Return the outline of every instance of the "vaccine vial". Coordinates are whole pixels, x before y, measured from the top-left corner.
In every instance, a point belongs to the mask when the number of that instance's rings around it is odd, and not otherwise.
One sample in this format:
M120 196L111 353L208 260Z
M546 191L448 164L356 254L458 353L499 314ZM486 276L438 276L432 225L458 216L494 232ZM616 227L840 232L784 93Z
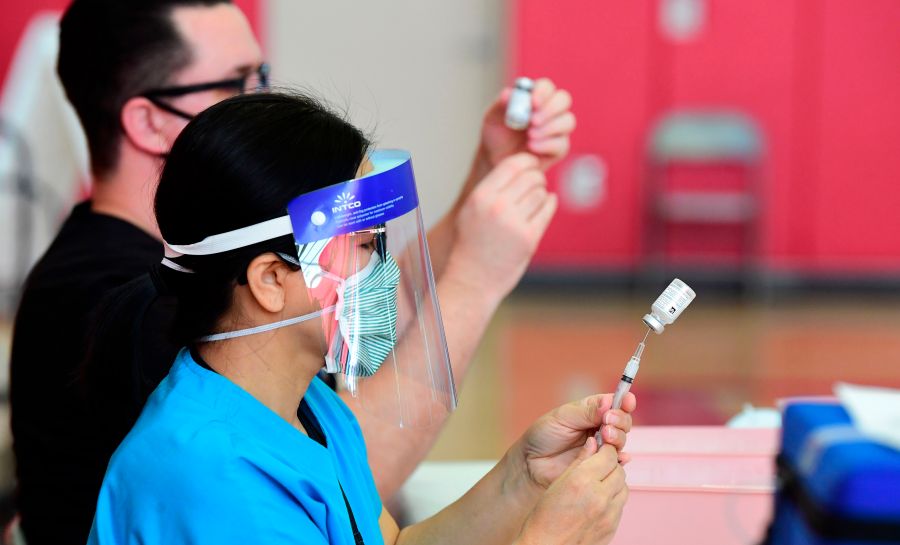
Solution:
M665 326L673 323L696 296L695 292L685 283L675 278L651 306L651 313L644 316L643 321L654 333L661 334L664 330Z
M532 91L535 83L529 78L525 77L521 77L516 79L513 90L508 101L505 118L505 123L510 129L517 130L525 130L529 125L532 112Z

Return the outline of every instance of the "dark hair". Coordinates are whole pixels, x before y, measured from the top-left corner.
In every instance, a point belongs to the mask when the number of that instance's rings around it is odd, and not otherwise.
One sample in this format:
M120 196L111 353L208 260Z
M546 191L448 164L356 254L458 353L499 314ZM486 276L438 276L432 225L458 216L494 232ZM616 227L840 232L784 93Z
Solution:
M57 70L69 101L73 104L86 134L90 152L92 170L97 174L103 174L115 167L118 160L121 133L120 112L127 100L149 89L166 86L173 75L190 63L192 53L173 23L172 13L177 7L208 6L232 2L230 0L74 0L65 12L60 25L60 40Z
M369 139L357 128L316 100L299 94L266 93L241 95L226 100L207 109L190 122L175 141L162 172L155 203L156 217L163 238L171 244L191 244L208 237L283 216L290 200L299 195L353 178L370 147ZM254 258L268 251L297 255L293 237L289 235L236 250L207 256L181 256L173 261L194 270L194 274L170 271L165 278L178 295L178 310L174 327L180 343L187 344L196 338L210 333L231 303L234 285L245 280L246 268Z

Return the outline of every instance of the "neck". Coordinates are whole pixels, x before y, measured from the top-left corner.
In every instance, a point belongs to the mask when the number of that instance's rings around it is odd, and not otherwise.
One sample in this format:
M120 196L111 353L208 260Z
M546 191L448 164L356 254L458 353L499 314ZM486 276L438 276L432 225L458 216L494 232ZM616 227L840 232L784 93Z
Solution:
M322 366L322 356L298 351L291 341L291 327L260 334L217 342L200 344L198 348L200 354L210 367L239 386L288 422L302 430L297 417L297 408L309 385Z
M157 157L151 156L123 145L119 162L112 172L96 178L92 191L91 206L94 212L115 217L132 224L158 239L162 240L154 215L153 203L162 161Z

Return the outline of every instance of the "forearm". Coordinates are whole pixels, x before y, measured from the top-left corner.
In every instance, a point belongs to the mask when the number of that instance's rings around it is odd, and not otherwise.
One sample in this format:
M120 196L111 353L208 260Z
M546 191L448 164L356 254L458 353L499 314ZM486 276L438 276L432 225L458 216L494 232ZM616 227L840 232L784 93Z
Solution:
M454 205L427 233L427 238L432 267L436 280L441 278L447 263L450 254L456 239L455 217L458 205Z
M473 273L473 268L465 263L465 259L455 260L451 258L445 274L437 283L437 293L451 362L457 386L461 385L466 375L473 356L490 322L505 294L494 289L490 280Z
M365 410L348 392L341 392L341 396L357 417L366 441L369 460L380 496L386 500L393 496L428 453L436 440L443 426L444 421L436 422L427 427L398 427L396 423L382 419ZM500 296L492 296L475 284L465 282L463 277L467 272L452 264L448 267L447 274L437 283L437 292L441 305L444 327L454 376L457 386L461 385L469 367L474 352L500 300ZM422 348L410 345L420 340L416 335L401 339L400 353L411 354ZM394 385L389 375L381 377L375 376L384 381L384 388L393 391ZM440 412L440 407L434 407L435 413Z
M446 545L479 543L484 544L510 544L520 532L523 524L542 492L530 479L523 463L508 454L464 496L431 518L402 530L397 541L397 545L426 545L437 544Z
M456 238L455 222L457 213L462 204L480 180L484 178L490 171L491 167L483 146L479 146L474 157L468 175L456 200L450 210L428 231L427 236L433 270L436 278L440 279L444 272Z

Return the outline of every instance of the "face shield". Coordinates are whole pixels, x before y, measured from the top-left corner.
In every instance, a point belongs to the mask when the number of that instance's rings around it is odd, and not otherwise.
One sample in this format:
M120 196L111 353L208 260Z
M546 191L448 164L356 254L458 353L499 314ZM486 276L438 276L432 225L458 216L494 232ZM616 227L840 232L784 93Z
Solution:
M410 157L405 151L379 150L369 156L374 170L361 177L301 195L289 203L286 216L208 238L194 245L167 245L164 265L190 273L169 259L181 255L202 255L228 251L292 233L296 244L296 255L280 255L284 259L300 267L313 313L243 330L219 333L197 340L201 342L221 341L305 322L320 329L325 371L339 375L341 383L367 412L405 427L428 426L442 421L456 407L456 394L418 200Z

